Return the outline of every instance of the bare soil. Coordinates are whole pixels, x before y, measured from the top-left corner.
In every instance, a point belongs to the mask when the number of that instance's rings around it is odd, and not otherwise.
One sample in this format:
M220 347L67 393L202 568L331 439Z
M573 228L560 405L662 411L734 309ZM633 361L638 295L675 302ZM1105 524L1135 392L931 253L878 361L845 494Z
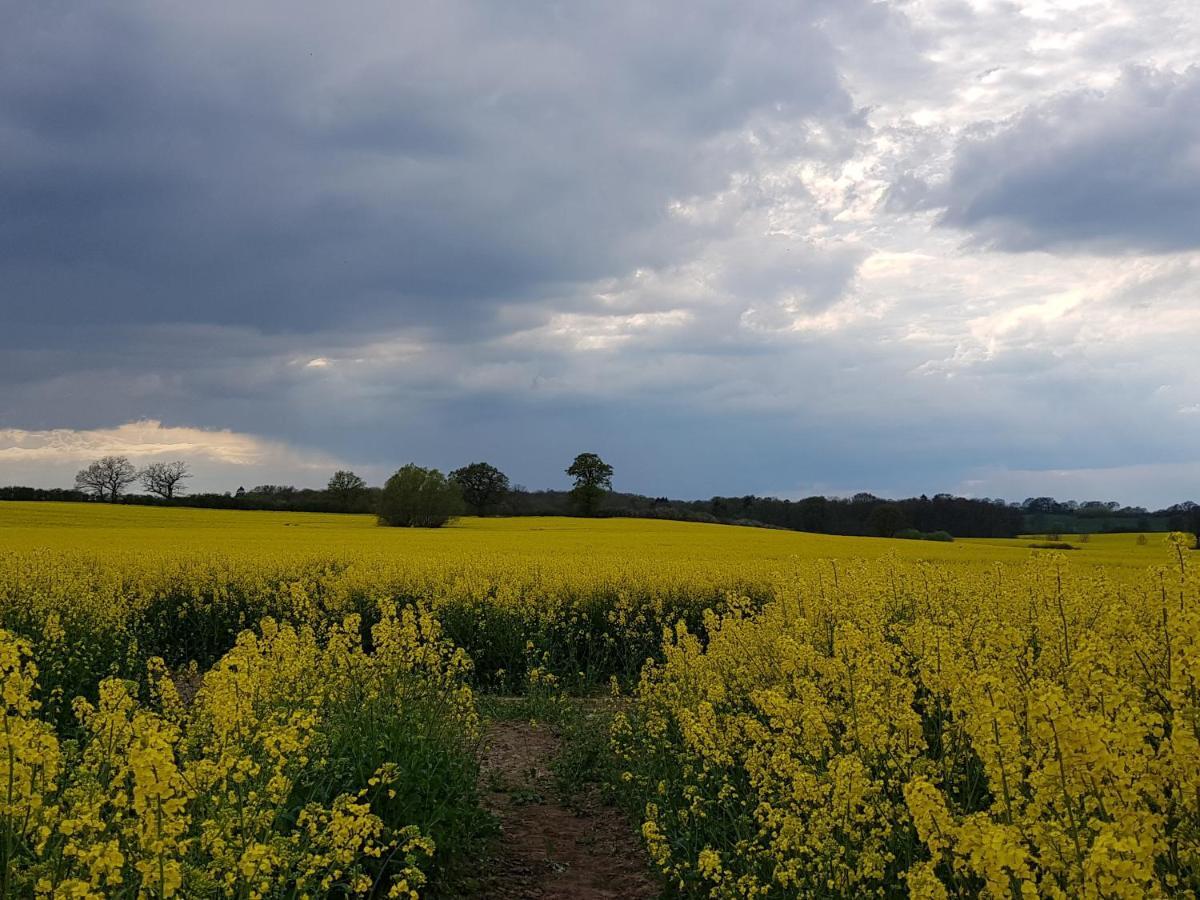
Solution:
M632 824L618 810L589 795L561 798L550 767L559 749L559 742L548 726L498 720L490 725L485 740L481 790L486 805L501 821L501 837L480 881L479 897L513 900L524 897L545 900L653 900L661 895Z

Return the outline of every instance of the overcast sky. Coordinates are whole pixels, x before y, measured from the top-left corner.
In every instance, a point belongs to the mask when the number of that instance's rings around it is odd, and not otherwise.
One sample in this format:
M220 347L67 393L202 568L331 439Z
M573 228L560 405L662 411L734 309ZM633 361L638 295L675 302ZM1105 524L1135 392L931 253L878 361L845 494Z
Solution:
M519 2L228 2L0 0L0 482L68 486L80 465L102 453L192 461L199 490L274 482L322 485L334 467L351 466L377 483L404 461L449 468L485 458L530 487L562 487L574 453L594 450L615 466L617 488L664 495L954 492L1017 499L1036 494L1159 505L1200 496L1200 16L1195 0L874 0Z

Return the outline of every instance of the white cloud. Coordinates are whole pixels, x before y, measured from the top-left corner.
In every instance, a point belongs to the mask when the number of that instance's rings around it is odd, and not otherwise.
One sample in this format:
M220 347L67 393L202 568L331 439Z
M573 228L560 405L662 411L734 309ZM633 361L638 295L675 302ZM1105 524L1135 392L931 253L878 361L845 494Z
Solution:
M612 350L638 339L651 339L660 332L679 329L694 318L688 310L675 309L658 312L647 312L624 315L588 315L567 313L555 315L545 325L526 333L514 335L507 340L513 345L539 346L547 349L555 347L561 350L596 351Z
M151 461L182 459L188 462L198 477L193 487L217 489L230 478L259 479L276 484L288 478L316 484L341 463L327 453L296 448L283 442L249 434L182 426L165 426L160 421L146 419L111 427L81 430L63 428L42 430L0 429L0 482L69 485L73 472L83 464L104 455L123 455L140 465Z
M0 429L0 460L33 460L70 461L87 460L99 455L126 455L136 459L185 456L196 457L234 466L257 466L272 461L282 461L294 466L321 468L333 464L328 456L299 451L280 442L230 431L163 425L160 421L146 419L114 427L88 430L56 429L33 431L17 429Z

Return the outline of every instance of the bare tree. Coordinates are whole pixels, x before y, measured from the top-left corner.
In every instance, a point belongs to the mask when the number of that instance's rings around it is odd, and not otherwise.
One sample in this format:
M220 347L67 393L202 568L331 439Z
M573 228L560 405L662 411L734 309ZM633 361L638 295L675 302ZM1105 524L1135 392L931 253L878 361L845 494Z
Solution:
M123 491L137 480L138 472L127 457L110 455L100 459L76 473L76 489L92 492L102 499L106 498L111 502L115 502Z
M171 499L177 495L184 492L183 480L192 477L187 463L180 461L151 463L140 472L139 476L145 489L165 499Z

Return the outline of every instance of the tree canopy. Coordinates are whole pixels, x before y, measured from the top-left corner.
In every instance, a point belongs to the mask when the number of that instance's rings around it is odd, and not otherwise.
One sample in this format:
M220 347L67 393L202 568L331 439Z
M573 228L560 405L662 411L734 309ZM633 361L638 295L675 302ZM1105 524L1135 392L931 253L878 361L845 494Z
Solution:
M340 511L360 511L367 494L367 483L359 476L350 470L339 470L332 475L327 485L327 492Z
M476 514L481 515L491 508L507 494L510 487L508 477L497 468L485 462L475 462L450 472L450 478L459 486L463 500Z
M596 453L586 452L578 454L572 464L566 469L566 473L574 478L574 487L571 492L572 502L583 515L593 516L597 513L605 493L612 490L613 467L603 461Z
M458 485L436 469L427 469L411 463L401 468L386 482L381 495L378 516L381 525L412 527L440 527L452 519L461 509L461 497Z

